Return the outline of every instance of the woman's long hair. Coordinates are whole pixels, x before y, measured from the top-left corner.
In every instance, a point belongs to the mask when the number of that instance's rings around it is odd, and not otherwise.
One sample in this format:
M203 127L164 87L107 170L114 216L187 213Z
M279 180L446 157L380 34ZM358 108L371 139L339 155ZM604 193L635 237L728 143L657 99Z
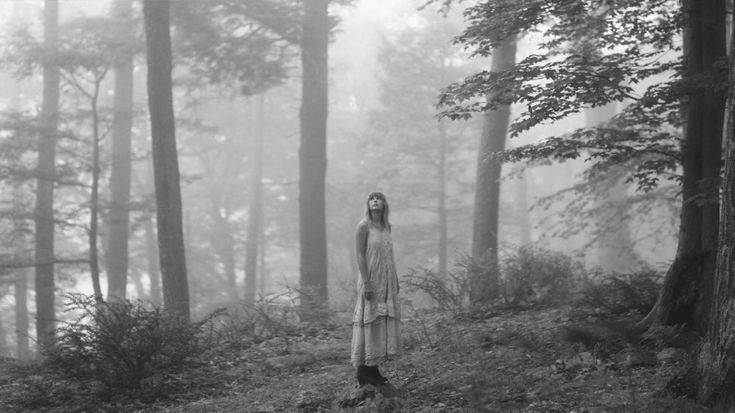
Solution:
M366 211L365 215L369 223L374 223L374 221L370 209L369 203L372 198L377 198L383 201L383 209L382 218L380 223L383 228L387 228L390 232L391 226L389 220L390 207L385 196L382 192L372 192L367 196L366 207Z

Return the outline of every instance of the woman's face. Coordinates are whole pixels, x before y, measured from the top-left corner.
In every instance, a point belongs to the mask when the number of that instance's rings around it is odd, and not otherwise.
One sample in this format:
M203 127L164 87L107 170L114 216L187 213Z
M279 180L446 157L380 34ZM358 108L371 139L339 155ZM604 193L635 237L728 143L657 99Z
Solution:
M382 211L384 207L384 200L378 196L373 196L368 199L368 206L371 211Z

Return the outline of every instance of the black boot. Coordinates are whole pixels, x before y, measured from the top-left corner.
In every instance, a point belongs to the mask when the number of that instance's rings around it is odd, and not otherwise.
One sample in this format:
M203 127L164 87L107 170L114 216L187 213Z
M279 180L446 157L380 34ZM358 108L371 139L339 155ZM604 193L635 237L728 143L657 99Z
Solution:
M374 366L374 375L377 381L377 383L382 385L387 383L388 382L387 378L384 377L379 370L378 365Z
M385 384L388 381L381 374L379 370L377 365L373 366L366 366L366 371L367 383L377 386Z
M358 385L361 386L370 383L370 367L365 365L361 365L357 367L356 379L357 377Z

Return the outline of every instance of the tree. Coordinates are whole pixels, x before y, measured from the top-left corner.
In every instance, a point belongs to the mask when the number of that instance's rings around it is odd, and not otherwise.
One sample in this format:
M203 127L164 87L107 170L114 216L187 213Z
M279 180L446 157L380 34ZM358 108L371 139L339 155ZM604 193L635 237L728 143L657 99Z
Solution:
M98 240L99 236L100 194L100 181L102 169L101 160L101 136L100 127L101 121L99 103L102 85L115 59L114 54L120 49L109 32L109 19L87 18L73 19L63 26L59 55L59 61L62 78L85 98L89 105L89 121L91 128L90 198L89 205L88 250L89 264L94 294L97 300L103 300L103 294L101 289Z
M302 311L305 316L313 315L312 310L320 303L327 302L327 274L325 180L327 164L326 155L326 138L328 91L328 37L330 28L328 12L329 0L304 1L303 30L301 41L302 83L302 99L300 115L299 182L300 267L300 287L302 291Z
M58 0L44 0L44 45L47 58L43 65L43 97L41 112L41 133L38 143L38 157L36 199L34 218L35 224L35 278L36 300L36 334L39 346L48 347L54 343L55 316L54 237L54 210L53 206L56 169L55 163L58 122L60 73L58 65L54 57L58 48Z
M724 2L687 2L679 9L673 1L629 1L539 2L532 0L520 2L502 0L483 2L468 9L469 26L458 39L484 57L510 33L541 29L548 35L541 44L541 51L522 60L511 70L500 73L481 72L447 88L440 102L449 106L445 114L453 118L461 118L511 102L526 107L510 125L512 135L546 123L562 119L585 108L605 105L610 102L633 101L605 127L579 129L563 137L550 137L540 143L510 150L503 159L519 160L550 159L560 160L584 157L592 161L585 175L589 177L605 173L616 165L626 165L626 179L637 183L638 189L645 192L655 189L663 176L682 181L683 201L678 251L666 277L659 302L644 322L656 321L667 324L683 324L702 330L711 276L716 227L716 198L719 157L719 139L722 115L722 70L718 62L724 55L724 19ZM678 15L682 11L685 17L683 58L669 59L667 53L679 50L676 41ZM580 38L586 39L595 50L605 51L599 55L585 53L574 46ZM494 99L478 102L474 100L492 90L502 90ZM654 80L650 85L634 88L645 80ZM684 139L678 139L684 117ZM670 76L672 81L659 81L662 75ZM682 176L675 173L682 165Z
M483 128L480 146L478 151L477 176L475 194L472 247L472 256L475 261L485 263L486 270L478 281L477 289L473 289L472 300L475 303L498 296L498 287L499 283L497 267L498 259L498 242L500 195L500 183L502 167L502 162L493 155L504 150L508 126L510 121L510 105L502 105L483 114ZM511 35L508 39L496 48L493 53L491 72L498 73L509 70L515 64L516 44L516 35ZM494 90L493 94L499 93Z
M130 212L131 168L131 146L133 115L133 50L127 49L114 67L114 92L111 167L110 172L110 208L108 220L108 235L106 251L106 257L108 281L108 297L125 298L128 272L128 247ZM118 21L121 28L119 35L124 39L132 37L132 0L115 0L113 4L112 18Z
M172 63L168 0L144 0L143 5L146 39L146 52L148 67L148 76L147 83L153 152L154 178L157 208L158 240L163 289L164 307L187 319L189 318L189 297L182 220L182 209L177 150L176 145L172 90Z
M299 35L299 22L301 11L298 2L288 1L190 1L178 3L173 19L177 27L176 48L188 71L198 79L193 86L201 86L202 81L246 97L259 95L285 81L289 62L294 58ZM221 259L230 299L234 301L237 297L236 276L237 226L236 217L241 206L233 193L245 194L248 199L248 227L245 243L245 300L252 301L255 289L254 276L259 238L251 232L258 229L263 200L259 191L261 177L256 177L260 160L257 154L239 150L239 143L245 139L262 140L257 127L237 123L235 137L210 146L198 157L205 170L205 178L220 183L207 189L213 207L209 209L212 220L210 243ZM238 169L243 162L252 162L258 185L253 182L246 189L229 187L225 183L242 184L228 168ZM201 126L214 127L227 136L226 121L215 116L202 117ZM217 272L220 265L213 265L207 270ZM258 143L252 147L257 151ZM248 130L244 136L241 130Z
M718 249L714 274L714 290L707 331L699 351L693 377L696 387L696 394L692 394L702 403L732 408L735 404L735 399L731 391L735 374L735 361L733 357L735 346L735 322L734 316L735 278L735 114L733 110L735 103L735 41L735 31L732 31L729 54L729 84L727 102L728 109L726 123L724 149L724 180L722 186L722 198L720 206L720 222L718 240Z
M705 331L711 296L717 247L721 142L725 103L723 89L717 85L722 82L723 74L720 66L726 55L726 22L725 17L726 1L687 0L682 3L682 13L686 15L683 31L683 44L684 80L688 82L687 99L683 102L686 119L682 144L682 204L677 251L673 262L666 275L659 298L644 323L648 320L668 325L684 324L698 331ZM715 79L708 82L702 79Z

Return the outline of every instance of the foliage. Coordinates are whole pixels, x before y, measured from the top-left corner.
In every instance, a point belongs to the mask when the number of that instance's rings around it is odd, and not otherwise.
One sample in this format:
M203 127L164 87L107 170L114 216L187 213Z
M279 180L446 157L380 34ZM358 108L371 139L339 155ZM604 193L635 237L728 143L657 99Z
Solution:
M636 311L640 314L647 314L656 302L663 277L660 273L651 269L645 269L631 274L617 274L607 275L598 280L588 281L586 285L581 288L578 303L593 308L598 308L605 313L620 314Z
M611 1L591 0L579 1L502 0L481 2L465 10L468 26L456 41L473 50L475 56L490 56L494 47L510 36L539 32L543 36L537 52L523 59L512 69L498 73L482 71L449 86L441 93L440 104L444 109L443 115L454 119L463 118L505 104L518 103L524 108L509 130L513 136L539 125L556 121L588 108L599 107L612 102L632 102L608 125L597 128L583 128L562 137L550 137L541 143L511 150L506 156L510 160L531 159L572 159L584 156L598 171L612 164L628 164L628 180L637 182L640 189L649 190L656 186L660 175L675 176L679 162L678 137L681 124L679 100L692 91L725 87L724 63L711 72L696 78L682 78L678 32L680 17L677 4L671 0L617 0Z
M504 305L516 306L521 305L546 305L563 303L571 297L574 290L585 276L583 264L563 253L532 246L523 246L507 253L501 258L498 266L476 260L469 256L464 256L455 262L454 267L443 275L431 269L411 269L404 282L410 290L423 292L429 295L436 303L440 311L449 314L460 315L468 311L469 302L468 298L477 278L485 276L490 271L499 271L500 286L502 303L492 303L491 306Z
M258 297L255 303L251 304L244 303L234 311L228 311L224 316L219 318L217 330L226 343L235 348L247 347L277 337L286 337L298 335L299 319L297 312L298 308L295 301L288 292L284 293Z
M464 256L457 261L454 267L445 274L440 274L429 268L411 269L404 279L405 285L412 291L420 291L429 295L437 304L441 311L456 315L466 312L469 294L473 285L473 279L487 269L468 256Z
M257 94L283 82L287 78L289 67L297 52L294 46L300 43L300 7L296 2L284 1L197 1L180 1L172 11L172 21L175 27L173 43L177 53L190 66L191 74L208 80L213 83L233 82L239 86L239 91L245 95Z
M512 304L532 303L539 304L561 303L566 301L570 296L573 287L584 275L584 266L566 254L532 246L524 245L501 258L500 268L502 280L503 296L505 303Z
M155 307L148 308L141 303L120 300L112 302L97 301L92 296L70 295L67 304L67 312L79 312L75 321L65 323L57 330L58 340L54 347L46 349L49 365L59 372L83 380L95 380L107 388L139 388L153 376L165 376L183 368L206 347L206 321L201 323L191 323L176 315Z

